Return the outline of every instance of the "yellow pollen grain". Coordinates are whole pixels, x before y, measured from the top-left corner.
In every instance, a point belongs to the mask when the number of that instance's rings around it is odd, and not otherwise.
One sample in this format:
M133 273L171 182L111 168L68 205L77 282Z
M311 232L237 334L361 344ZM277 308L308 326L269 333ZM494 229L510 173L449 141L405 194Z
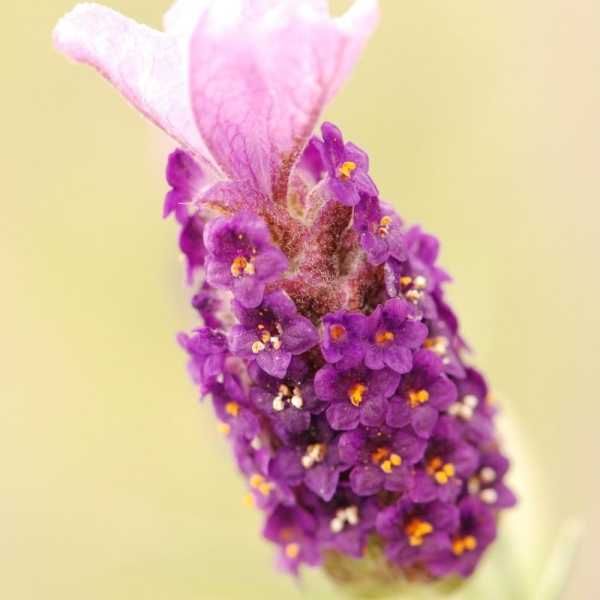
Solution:
M433 527L430 523L414 517L405 528L405 531L409 537L409 544L414 547L422 545L424 536L425 536L433 532Z
M267 343L270 341L270 337L271 337L269 333L265 331L261 335L261 341L266 344Z
M394 335L390 332L388 331L384 331L386 332L378 332L375 339L377 344L382 344L386 342L386 341L390 341L394 339Z
M427 471L429 475L433 475L435 472L443 466L443 462L440 457L436 457L430 462L427 468Z
M254 508L255 506L255 499L253 495L254 494L249 493L244 496L243 501L244 506L248 508Z
M426 403L429 399L429 393L425 390L421 390L417 391L409 391L409 402L412 408L415 408L420 405Z
M386 474L390 474L392 471L392 464L390 460L386 460L381 464L381 468Z
M346 329L342 326L337 324L332 326L329 329L331 337L334 341L337 341L346 335Z
M349 179L351 177L351 173L357 168L354 162L348 161L343 164L338 170L338 175L340 179L345 180Z
M265 347L263 343L259 341L257 341L252 344L252 353L257 354L262 351Z
M257 488L263 483L264 479L261 475L257 474L256 474L251 477L250 482L251 487L256 488Z
M258 327L259 330L264 330L265 328L266 327L262 324L259 324Z
M274 336L271 340L273 347L276 350L280 349L282 345L282 343L279 338L275 337Z
M382 460L387 459L390 454L389 450L385 448L378 448L374 454L372 456L373 463L380 464Z
M395 454L392 454L390 457L391 464L394 466L400 466L402 463L402 459L399 455Z
M245 258L241 257L236 257L233 262L231 266L231 272L234 277L239 277L245 270L248 264Z
M387 216L385 216L381 219L380 224L381 227L386 227L390 225L392 222L392 221L391 217Z
M227 436L230 432L230 425L226 423L221 423L217 425L218 431L222 436Z
M287 544L285 548L285 554L287 558L294 559L298 557L300 553L300 548L299 544L295 543L290 543L292 544Z
M453 464L449 463L445 464L443 468L443 472L449 477L453 477L455 474L455 468Z
M464 538L465 549L472 551L476 549L477 547L477 541L475 537L473 536L468 536Z
M464 541L460 538L458 538L453 541L452 546L453 554L457 556L462 556L463 552L464 554L465 546Z
M407 276L406 277L402 277L400 280L400 282L403 286L407 286L411 284L412 282L412 278Z
M262 495L267 496L269 495L272 488L271 484L266 482L259 484L258 489L259 491Z
M348 396L352 404L357 407L360 405L363 400L363 395L367 388L363 384L358 383L351 387L348 393Z
M445 485L449 482L449 478L447 474L443 471L439 471L435 473L434 477L437 482L441 485Z
M239 405L235 402L228 402L225 407L226 413L232 416L237 417L240 415L241 410Z

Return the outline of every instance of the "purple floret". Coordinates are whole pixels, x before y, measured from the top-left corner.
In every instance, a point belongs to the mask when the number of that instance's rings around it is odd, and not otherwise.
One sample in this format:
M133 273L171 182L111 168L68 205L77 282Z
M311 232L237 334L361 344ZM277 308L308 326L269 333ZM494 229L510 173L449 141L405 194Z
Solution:
M207 387L207 391L211 394L216 415L225 427L221 430L224 435L251 440L260 433L260 426L257 419L249 408L247 398L238 378L230 373L224 373L222 383L214 379Z
M467 480L467 492L472 496L476 497L493 510L506 509L515 506L517 501L515 496L511 490L506 486L503 480L509 468L509 463L508 459L498 452L496 451L487 453L481 455L478 471Z
M364 354L364 349L362 337L367 321L367 317L360 313L351 313L344 310L339 311L339 312L327 315L323 319L323 339L321 345L324 358L331 363L335 363L340 361L345 356L356 359L362 358Z
M422 466L415 472L415 482L410 497L416 502L427 502L437 498L445 502L454 502L462 491L464 482L475 473L479 462L479 455L475 447L459 439L454 439L452 426L450 417L445 417L438 422L434 436L427 449Z
M365 363L369 368L377 370L386 366L401 374L407 373L412 369L413 359L411 349L419 348L427 337L428 331L426 326L412 318L412 309L407 303L399 299L391 299L386 302L385 306L379 305L368 319L364 332L365 344Z
M363 196L361 200L355 209L353 226L360 236L360 244L367 256L369 263L373 265L380 265L391 257L399 261L405 261L407 257L404 242L403 224L400 218L390 205L380 202L376 196Z
M182 150L178 149L169 155L166 171L166 177L169 184L172 188L166 195L164 205L163 218L167 218L173 212L178 222L183 226L187 222L191 204L205 181L205 176L202 169L191 156Z
M333 197L346 206L355 206L360 200L362 196L378 196L378 189L368 174L369 164L368 155L351 142L344 144L342 133L335 125L326 122L320 127L324 142L320 144L324 165L328 175L327 182Z
M346 430L353 429L360 423L369 426L380 426L384 421L388 406L387 398L394 394L400 380L400 375L387 367L375 372L367 368L362 360L356 360L345 358L335 365L325 365L315 376L315 388L318 396L321 400L332 403L326 412L327 419L333 428L339 430Z
M248 360L255 360L263 370L274 377L282 379L286 374L292 356L302 354L317 344L319 340L318 332L312 323L306 318L298 315L294 302L281 290L276 290L266 295L262 303L257 308L246 308L241 302L234 300L232 304L232 312L241 323L232 327L230 336L231 350L235 355Z
M219 217L207 223L204 232L204 244L209 253L205 260L206 278L209 284L221 290L230 290L234 296L244 307L251 308L257 307L261 303L266 285L272 283L281 277L289 265L288 259L279 248L270 243L270 233L264 221L253 213L241 211L231 218Z
M459 524L459 509L453 504L448 504L436 500L432 502L417 505L407 498L401 498L396 505L383 510L377 517L377 532L389 541L385 548L385 555L391 563L401 565L410 565L420 561L428 562L438 557L447 555L451 548L451 534L457 531Z
M385 425L378 428L360 426L343 434L340 441L340 455L346 463L353 466L350 476L350 482L353 492L360 496L368 496L378 493L382 488L395 492L408 492L413 486L413 465L423 458L427 442L416 436L410 427L401 429L393 429Z
M468 368L464 379L455 381L458 391L458 400L448 408L448 414L454 416L464 438L474 444L490 444L494 442L495 436L493 422L493 417L496 409L489 402L487 385L482 375L474 369Z
M300 564L304 563L311 566L316 566L320 564L322 559L316 538L318 525L315 517L305 510L299 507L289 507L279 506L267 519L263 532L265 538L277 544L281 547L279 562L282 569L297 575Z
M431 559L428 564L431 573L437 576L445 576L455 573L462 577L467 577L472 574L483 553L496 537L496 524L494 516L487 506L477 499L472 497L461 500L458 505L460 512L460 527L454 536L453 534L451 548Z
M334 549L353 558L359 559L364 556L370 536L374 531L376 519L380 511L379 502L374 498L367 498L356 496L349 487L340 485L334 498L330 501L326 502L308 492L302 493L302 502L317 516L318 529L317 536L320 543L326 548Z
M429 438L437 422L439 413L453 404L457 397L456 386L443 373L443 364L440 358L430 350L423 349L416 352L413 356L413 368L410 373L403 376L398 392L390 401L386 420L387 424L393 427L403 427L411 423L417 435L425 439Z
M337 489L340 472L348 468L340 454L339 447L340 436L333 431L322 417L313 417L311 426L305 431L297 435L284 434L281 439L286 443L277 450L271 463L269 473L272 479L291 487L296 487L304 483L306 487L325 501L330 501Z
M195 213L188 218L181 231L179 241L180 248L186 260L187 284L192 284L196 273L204 264L207 252L203 242L204 222L199 213Z
M211 330L208 326L193 331L192 335L188 336L182 333L178 335L178 340L181 345L190 355L189 369L193 380L201 388L203 396L206 392L207 386L222 372L229 350L227 336L221 332Z
M260 368L257 361L251 361L248 367L248 372L257 385L250 390L250 399L254 406L273 421L274 425L281 423L290 433L298 433L307 429L310 425L311 415L321 413L328 406L317 398L313 381L307 378L308 369L300 357L292 357L285 378L276 378L268 374Z

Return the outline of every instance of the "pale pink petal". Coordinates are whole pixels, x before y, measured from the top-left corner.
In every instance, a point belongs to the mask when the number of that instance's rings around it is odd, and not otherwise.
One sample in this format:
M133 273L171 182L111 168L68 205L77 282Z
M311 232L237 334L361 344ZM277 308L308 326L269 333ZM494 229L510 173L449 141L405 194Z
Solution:
M273 0L236 0L252 18L241 19L242 13L230 10L233 1L222 4L215 1L203 15L192 38L190 56L190 85L192 108L201 134L216 161L231 178L249 183L266 196L280 198L285 196L290 170L322 111L348 76L377 20L376 0L359 0L346 16L334 20L325 13L321 1Z
M197 130L190 111L187 87L187 73L174 39L135 22L108 8L95 4L80 4L59 22L54 32L55 47L76 61L86 63L96 68L129 101L143 114L177 141L187 150L206 162L210 162L206 148Z

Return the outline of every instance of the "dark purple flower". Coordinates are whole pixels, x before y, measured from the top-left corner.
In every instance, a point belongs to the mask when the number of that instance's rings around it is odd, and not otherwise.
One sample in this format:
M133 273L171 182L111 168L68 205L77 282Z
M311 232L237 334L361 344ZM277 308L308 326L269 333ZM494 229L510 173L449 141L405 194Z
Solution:
M304 432L294 435L287 434L284 438L285 444L276 451L273 459L270 464L269 474L272 479L291 487L296 487L304 483L307 488L326 501L331 500L337 488L340 472L347 469L338 449L339 438L323 418L313 417L311 426Z
M363 557L370 537L375 529L376 518L380 511L379 502L374 498L366 498L357 496L346 486L339 486L337 493L331 501L326 502L309 492L302 494L302 502L317 517L318 529L317 538L324 547L334 549L353 558L359 559Z
M413 356L413 368L411 372L403 376L397 394L391 399L386 420L387 424L393 427L403 427L408 424L412 425L418 436L428 439L436 424L440 410L445 410L456 400L457 396L456 386L443 374L443 364L440 358L430 350L419 350Z
M321 345L324 358L331 363L335 363L340 361L345 356L357 359L362 358L364 354L363 342L361 338L363 332L367 321L367 317L360 313L352 313L345 310L341 310L338 312L326 315L323 319L323 339Z
M429 561L438 556L446 555L451 548L451 541L450 536L457 531L459 524L459 509L454 505L436 501L423 504L415 504L410 499L403 497L398 501L397 505L385 509L378 515L376 525L378 533L389 541L385 548L386 556L391 563L402 565L410 565L420 560Z
M191 156L182 150L178 149L169 155L166 171L166 177L169 184L172 188L166 195L164 205L163 218L168 217L173 211L178 222L183 225L187 222L189 213L189 206L195 198L198 192L206 180L202 169Z
M404 245L404 236L401 219L391 206L380 202L376 196L364 196L355 208L353 226L360 236L360 243L367 256L369 263L376 265L382 264L390 257L402 261L406 260L406 253Z
M367 154L350 142L345 144L340 130L333 124L327 122L320 126L324 142L321 146L324 165L328 174L327 182L332 195L343 204L347 206L354 206L360 201L361 195L372 196L378 196L378 189L368 174L369 162Z
M375 371L368 369L361 360L356 360L345 358L335 365L325 365L315 376L315 387L318 397L324 401L331 402L331 406L326 410L327 419L334 429L343 430L353 429L360 423L369 426L380 426L385 419L388 405L387 399L394 393L400 380L400 375L388 368Z
M212 329L218 329L222 327L223 323L219 316L222 312L224 307L223 301L221 297L221 293L210 286L204 281L198 293L192 298L192 306L196 309L203 320L206 326Z
M207 252L203 242L204 222L199 213L195 213L187 218L180 234L179 243L181 251L185 257L186 262L187 284L193 283L195 273L203 266Z
M214 380L207 386L207 390L211 395L216 414L223 426L219 429L224 436L242 437L250 441L259 434L260 430L259 422L249 408L246 395L237 377L227 372L222 375L222 382Z
M484 378L479 372L472 368L468 368L464 379L456 381L458 392L458 400L448 408L448 413L456 418L457 423L460 427L462 436L473 444L492 444L495 439L493 420L495 409L489 402L488 388Z
M204 395L206 387L222 372L228 353L228 337L221 332L211 330L208 326L193 331L190 337L182 333L178 335L178 340L181 345L189 354L191 358L189 365L190 372L195 383L200 386Z
M515 496L511 490L504 484L503 479L509 468L509 463L508 459L496 451L482 454L477 472L468 479L467 484L467 493L478 498L491 509L496 510L514 507L517 501Z
M281 568L286 571L297 575L300 563L305 563L310 566L318 566L322 560L321 554L316 540L317 522L313 515L299 507L292 507L278 506L268 517L263 532L265 538L281 546L281 553L278 561Z
M205 261L206 277L208 282L218 289L231 290L235 298L244 306L250 308L256 307L261 303L266 285L279 279L288 268L289 262L281 250L270 243L270 233L264 221L252 212L240 211L231 218L219 217L207 223L204 232L204 244L210 254Z
M328 406L317 398L313 381L307 378L308 367L300 357L293 357L284 378L276 378L269 375L261 369L256 361L252 361L248 367L248 372L257 385L250 390L250 399L255 406L275 423L279 421L290 433L298 433L305 430L309 427L311 419L311 413L316 414L323 411Z
M239 468L247 477L251 490L246 499L248 506L256 505L260 510L271 511L280 505L291 506L296 505L296 498L292 490L281 482L277 482L271 479L268 474L271 458L271 451L264 447L261 437L257 436L249 440L239 437L233 437L234 445L234 452Z
M404 239L407 253L407 260L402 262L391 256L387 261L385 265L385 276L387 292L390 297L400 296L415 308L415 318L435 319L438 315L435 295L439 293L441 284L450 280L447 273L435 265L439 250L439 243L436 238L423 232L420 227L414 226L407 232Z
M384 425L378 428L360 426L353 430L345 432L340 439L340 455L344 462L353 466L350 476L350 482L353 492L360 496L369 496L377 493L383 488L390 491L399 492L409 491L413 484L413 465L423 457L427 442L415 435L411 427L396 430Z
M411 349L419 348L427 337L428 331L425 325L412 319L412 309L407 303L399 299L391 299L386 302L385 306L379 305L368 319L364 332L365 344L365 363L369 368L378 370L386 366L401 374L407 373L411 370L413 362Z
M234 300L232 304L232 312L241 323L232 327L230 336L232 352L241 358L250 360L255 359L260 367L270 375L281 379L285 376L292 357L303 353L317 344L320 338L315 327L307 318L298 316L295 304L283 290L275 290L266 295L262 303L256 308L245 308L242 303Z
M462 577L467 577L472 574L485 550L496 537L496 524L494 515L486 505L476 498L470 497L461 500L459 504L460 516L460 524L458 532L452 537L451 549L432 558L428 563L431 573L437 576L446 576L452 573L456 573Z
M422 466L415 472L415 483L410 495L415 502L427 502L437 498L445 502L454 502L461 492L465 481L475 473L479 460L479 455L476 449L465 441L453 439L449 436L445 421L441 419L425 454Z

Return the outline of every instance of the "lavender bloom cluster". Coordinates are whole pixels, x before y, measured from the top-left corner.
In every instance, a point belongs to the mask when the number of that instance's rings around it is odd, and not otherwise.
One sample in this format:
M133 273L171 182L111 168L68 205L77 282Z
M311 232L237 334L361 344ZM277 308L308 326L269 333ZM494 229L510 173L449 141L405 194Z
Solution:
M326 556L341 555L360 560L378 547L393 568L434 578L452 575L469 576L495 537L499 512L514 505L516 499L503 481L509 465L499 448L493 422L496 410L483 376L463 362L467 349L459 334L457 318L444 299L442 286L450 277L437 265L438 241L417 227L407 229L391 206L380 201L378 189L370 177L368 156L352 143L345 143L338 128L327 122L321 127L322 139L313 136L292 171L287 196L266 203L251 192L226 202L216 189L211 199L193 202L205 181L202 167L181 149L171 154L166 175L172 188L165 201L165 216L173 213L181 225L180 247L186 259L188 279L197 287L192 303L205 325L178 339L190 356L189 368L203 398L211 398L222 434L231 441L234 456L248 483L248 502L266 513L264 536L280 547L279 562L284 569L296 574L301 564L319 565Z

